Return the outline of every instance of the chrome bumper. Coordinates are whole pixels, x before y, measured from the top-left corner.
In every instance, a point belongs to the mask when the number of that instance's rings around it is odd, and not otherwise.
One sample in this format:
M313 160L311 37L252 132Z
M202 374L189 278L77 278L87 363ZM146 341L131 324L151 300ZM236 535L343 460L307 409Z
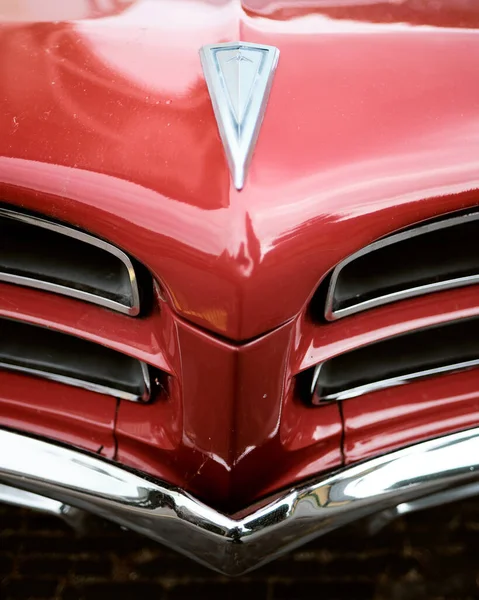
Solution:
M479 427L418 444L342 470L330 475L281 493L232 516L222 514L200 502L187 493L165 483L92 455L13 432L0 429L0 483L51 499L58 503L84 510L122 525L175 549L203 564L228 575L237 575L257 567L314 538L363 517L375 515L376 523L381 522L381 514L387 520L393 516L479 492Z

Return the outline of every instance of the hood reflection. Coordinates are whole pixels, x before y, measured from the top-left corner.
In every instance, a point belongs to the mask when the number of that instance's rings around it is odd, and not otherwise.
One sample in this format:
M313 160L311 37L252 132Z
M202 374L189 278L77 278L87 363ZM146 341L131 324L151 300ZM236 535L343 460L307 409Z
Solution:
M265 17L276 20L288 20L315 14L341 20L348 20L375 23L406 23L416 25L427 25L441 27L474 28L479 27L479 3L475 0L242 0L243 9L252 16Z

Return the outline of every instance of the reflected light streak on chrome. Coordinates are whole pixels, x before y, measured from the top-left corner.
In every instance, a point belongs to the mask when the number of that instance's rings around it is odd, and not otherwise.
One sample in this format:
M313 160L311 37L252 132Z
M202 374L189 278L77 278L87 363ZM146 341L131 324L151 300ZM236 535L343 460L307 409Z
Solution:
M368 529L370 534L376 533L383 528L390 522L404 515L444 505L453 502L479 495L479 483L475 482L467 485L430 495L411 502L405 502L384 511L370 518L368 524Z
M84 530L84 525L89 516L87 513L44 496L1 484L0 485L0 502L14 506L32 509L36 511L59 517L80 533Z
M46 496L60 502L86 510L127 527L165 544L220 572L235 575L250 570L307 541L363 517L378 514L402 504L468 485L479 480L479 427L418 444L340 471L273 497L232 516L224 515L200 502L185 492L168 484L108 462L102 458L8 431L0 430L0 481L4 484Z
M279 51L276 47L243 42L235 42L203 46L200 50L200 57L208 89L235 186L239 191L243 188L245 177L263 119L279 56Z
M49 498L26 491L17 489L6 485L0 484L0 502L12 505L25 507L33 509L37 511L43 512L60 516L62 512L63 503L53 500Z

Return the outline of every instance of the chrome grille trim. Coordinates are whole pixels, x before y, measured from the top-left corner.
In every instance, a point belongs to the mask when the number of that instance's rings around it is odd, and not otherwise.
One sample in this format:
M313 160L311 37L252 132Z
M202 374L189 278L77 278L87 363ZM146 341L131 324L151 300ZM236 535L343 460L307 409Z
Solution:
M335 394L331 394L323 396L316 392L316 388L321 368L323 363L319 365L315 368L311 390L314 405L320 405L324 403L345 400L357 397L377 391L406 384L415 381L449 373L452 373L479 367L479 359L477 359L421 371L366 384L348 389Z
M2 371L16 373L27 376L39 378L134 402L148 402L152 394L152 382L148 365L140 359L100 343L67 333L52 327L46 327L16 319L0 318L0 376Z
M89 391L133 402L148 402L151 395L151 384L149 372L146 363L138 361L140 365L144 379L145 391L142 396L130 393L120 389L90 382L72 377L48 372L43 370L30 368L3 362L0 361L0 370L2 370L37 377L58 383L80 388Z
M416 227L400 233L391 235L375 242L354 253L342 261L333 269L325 303L325 317L328 321L332 321L401 300L417 297L430 293L465 287L479 283L479 274L470 276L460 277L413 287L360 302L352 306L341 309L334 309L334 296L338 278L345 267L355 260L372 252L405 240L420 236L430 232L448 228L461 224L479 220L479 212L455 217L446 217L440 221Z
M131 307L111 299L88 292L72 288L51 282L38 280L30 277L0 272L0 281L60 294L102 306L130 316L138 316L140 309L140 297L137 279L134 267L128 255L110 243L70 227L35 216L25 214L0 207L0 216L52 231L96 247L114 256L121 261L127 270L131 288L132 300Z
M375 341L332 356L306 371L302 381L310 384L310 401L317 405L327 402L344 400L424 379L475 368L479 368L479 317L475 316L443 322L384 338Z

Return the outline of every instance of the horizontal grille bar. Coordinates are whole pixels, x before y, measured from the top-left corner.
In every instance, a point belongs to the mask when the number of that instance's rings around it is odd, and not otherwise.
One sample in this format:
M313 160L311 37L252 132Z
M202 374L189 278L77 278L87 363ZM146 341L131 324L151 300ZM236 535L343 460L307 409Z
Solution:
M407 383L420 379L472 368L479 367L479 318L465 319L396 336L343 354L326 361L315 368L312 383L313 404L342 400Z
M326 300L325 315L327 320L334 320L366 310L400 300L443 290L457 288L479 283L479 213L470 213L419 226L385 238L366 247L339 263L332 273Z
M73 386L131 401L147 401L150 396L150 379L148 367L140 361L95 343L42 327L8 319L0 319L0 369L43 378Z
M131 316L136 316L140 309L140 297L136 273L132 261L125 253L109 243L70 227L32 215L0 207L0 281L35 288L68 296L103 306Z

